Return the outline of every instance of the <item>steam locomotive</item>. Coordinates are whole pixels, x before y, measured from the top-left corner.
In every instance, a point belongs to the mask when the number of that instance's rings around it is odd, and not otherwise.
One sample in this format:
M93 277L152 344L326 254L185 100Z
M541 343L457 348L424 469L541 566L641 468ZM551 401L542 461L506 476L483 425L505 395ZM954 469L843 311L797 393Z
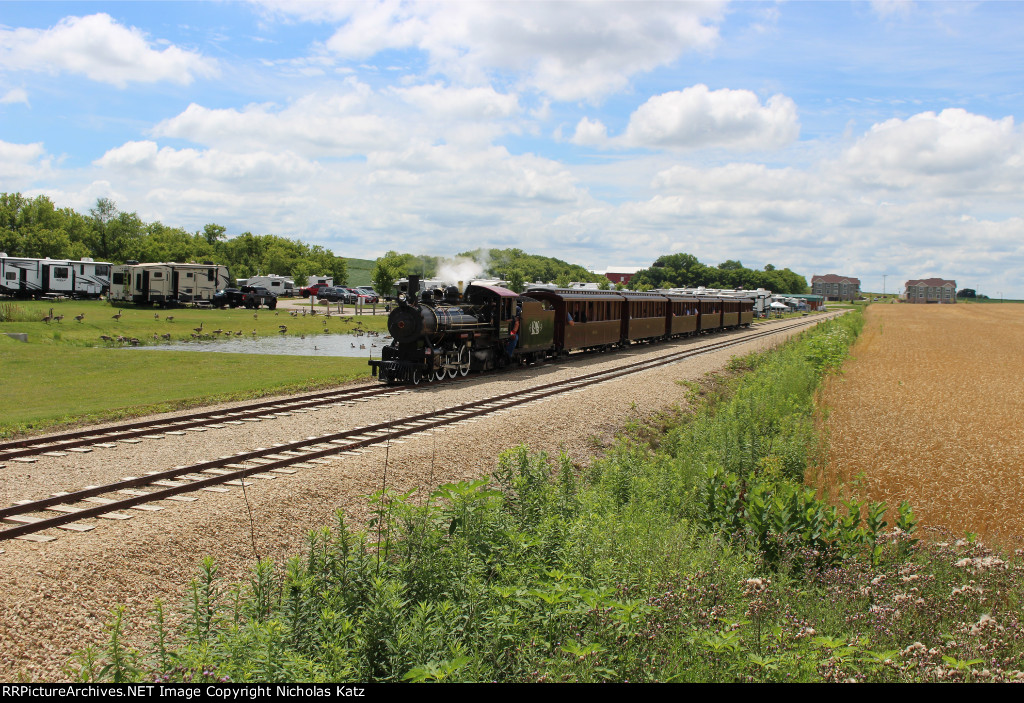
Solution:
M393 341L382 350L381 358L369 360L373 375L388 384L408 382L414 384L468 375L470 371L486 371L514 364L533 363L579 350L609 350L630 345L751 325L754 305L753 299L724 296L689 296L648 292L578 289L529 289L522 295L496 285L468 285L463 292L455 286L424 292L420 300L418 276L410 276L408 292L400 294L387 322Z

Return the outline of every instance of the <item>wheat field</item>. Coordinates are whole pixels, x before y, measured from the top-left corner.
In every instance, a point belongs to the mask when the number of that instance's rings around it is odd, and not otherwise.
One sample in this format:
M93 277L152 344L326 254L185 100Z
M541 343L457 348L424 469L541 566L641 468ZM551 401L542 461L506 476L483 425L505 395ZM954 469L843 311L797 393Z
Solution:
M1019 546L1024 538L1024 305L899 305L868 306L864 329L841 373L827 380L819 400L829 410L825 423L829 449L814 481L834 495L855 492L875 501L884 500L891 508L908 499L923 526L946 527L958 536L971 531L986 539Z

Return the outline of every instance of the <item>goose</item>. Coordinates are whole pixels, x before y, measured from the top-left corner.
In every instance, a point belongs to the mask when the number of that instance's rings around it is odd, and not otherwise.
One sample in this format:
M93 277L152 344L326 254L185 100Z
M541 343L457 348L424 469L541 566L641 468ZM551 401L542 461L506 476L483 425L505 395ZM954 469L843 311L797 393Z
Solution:
M83 313L74 317L80 323L82 323L85 316L85 314Z
M171 337L171 333L167 333L165 334L160 335L162 338L168 341L170 341Z
M164 321L171 322L174 320L174 316L166 316Z
M155 320L159 320L160 318L158 313L154 313L154 318Z
M59 324L63 320L64 316L63 314L53 317Z
M105 335L100 335L101 340L106 342L110 342L114 341L112 337Z
M197 328L193 328L196 333L198 334L202 334L204 322L201 322L200 326Z
M111 317L119 322L119 321L123 314L120 310L118 313Z
M48 315L43 318L42 317L42 321L48 324L53 318L53 308L50 308L50 311Z
M282 325L279 329L279 333L284 334L288 333L287 332L287 327Z

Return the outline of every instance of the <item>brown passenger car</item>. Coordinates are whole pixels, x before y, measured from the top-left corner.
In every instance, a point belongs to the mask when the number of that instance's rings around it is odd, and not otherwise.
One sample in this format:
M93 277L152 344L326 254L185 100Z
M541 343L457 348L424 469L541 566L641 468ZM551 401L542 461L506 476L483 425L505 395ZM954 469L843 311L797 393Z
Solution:
M661 338L665 338L668 332L669 299L664 294L627 291L622 291L621 294L626 301L627 314L622 319L622 334L623 338L632 342L638 342Z
M554 311L555 326L554 343L555 348L566 352L571 350L609 347L620 343L624 300L618 293L611 291L567 289L532 289L527 291L526 295L549 305Z
M669 301L669 314L668 327L670 336L685 336L697 333L700 308L700 301L697 297L666 294Z

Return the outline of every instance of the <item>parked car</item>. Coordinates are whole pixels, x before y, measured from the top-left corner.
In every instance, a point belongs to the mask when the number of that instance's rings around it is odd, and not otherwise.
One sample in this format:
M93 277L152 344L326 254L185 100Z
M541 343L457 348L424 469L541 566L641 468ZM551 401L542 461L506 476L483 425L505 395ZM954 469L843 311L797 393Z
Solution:
M241 286L242 298L242 303L246 308L255 309L264 305L270 309L276 309L277 305L277 298L270 290L264 287L256 286Z
M369 293L360 288L346 288L346 290L354 296L356 301L365 304L370 304L378 302L378 297L373 293Z

